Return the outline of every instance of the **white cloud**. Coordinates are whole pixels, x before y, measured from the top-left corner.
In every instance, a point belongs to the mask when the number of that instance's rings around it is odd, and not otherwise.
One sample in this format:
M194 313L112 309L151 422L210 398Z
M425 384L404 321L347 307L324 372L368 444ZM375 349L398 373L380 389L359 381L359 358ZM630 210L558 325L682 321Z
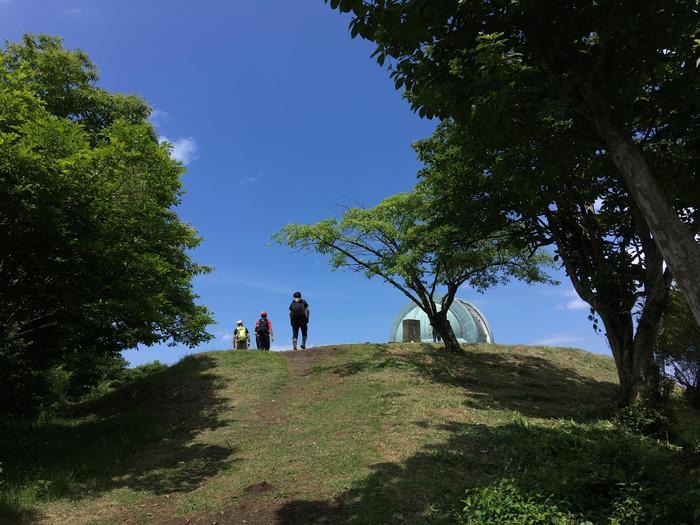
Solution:
M573 288L565 288L562 286L557 286L555 287L545 288L539 291L540 294L551 296L553 295L565 297L577 297L578 295Z
M563 334L557 334L549 337L534 341L530 344L534 345L555 346L567 345L568 344L582 342L587 339L579 336Z
M255 175L245 177L239 180L239 186L242 186L255 183L257 181L265 176L265 170L263 169L259 169Z
M225 333L221 338L222 341L228 341L232 340L233 336L233 335L229 333Z
M197 145L194 139L191 137L182 138L172 141L165 136L160 136L160 143L166 142L170 143L171 147L170 155L173 159L183 163L185 165L198 158L197 151Z
M230 271L217 269L214 273L207 276L203 283L208 286L214 286L218 288L225 287L241 287L273 295L285 296L291 300L292 293L300 289L303 291L303 297L310 300L315 299L354 300L358 298L358 294L339 292L333 290L323 291L311 291L305 286L296 285L292 286L280 282L268 281L263 281L254 277L245 275L236 275Z
M564 304L558 304L555 306L555 310L576 310L589 308L589 304L578 297Z
M566 308L570 310L586 309L589 308L589 304L580 298L576 298L566 304Z
M555 304L554 309L559 311L566 310L577 310L589 308L589 305L579 297L577 292L572 288L564 290L559 290L557 291L560 296L572 299L564 303Z
M62 13L68 16L77 17L81 16L83 12L80 8L75 7L73 8L69 8L63 9Z
M161 109L154 108L151 113L149 117L150 122L155 126L159 126L168 120L169 114Z

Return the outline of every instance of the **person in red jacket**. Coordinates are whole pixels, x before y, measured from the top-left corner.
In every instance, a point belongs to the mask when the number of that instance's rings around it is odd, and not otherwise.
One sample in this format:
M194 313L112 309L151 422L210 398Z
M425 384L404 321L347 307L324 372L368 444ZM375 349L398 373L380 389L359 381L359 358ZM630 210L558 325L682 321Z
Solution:
M271 340L274 341L274 337L272 329L271 323L267 317L266 311L262 311L260 315L260 319L256 322L254 331L256 335L256 339L259 343L259 349L264 350L270 350L270 346Z

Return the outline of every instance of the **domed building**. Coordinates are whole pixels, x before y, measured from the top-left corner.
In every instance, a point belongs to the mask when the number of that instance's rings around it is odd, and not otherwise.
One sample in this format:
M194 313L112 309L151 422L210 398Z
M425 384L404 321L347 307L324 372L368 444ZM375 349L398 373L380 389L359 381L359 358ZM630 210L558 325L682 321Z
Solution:
M447 316L455 335L460 343L493 343L492 331L484 315L478 308L468 301L459 298L455 298L448 312ZM422 342L433 342L432 328L427 315L414 302L408 302L393 321L389 342L403 342L403 320L418 320L420 324L420 338Z

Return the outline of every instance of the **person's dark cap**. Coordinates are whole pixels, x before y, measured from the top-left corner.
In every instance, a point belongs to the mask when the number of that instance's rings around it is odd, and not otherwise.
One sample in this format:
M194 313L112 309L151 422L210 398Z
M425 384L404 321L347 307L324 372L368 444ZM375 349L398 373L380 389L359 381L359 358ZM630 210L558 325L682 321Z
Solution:
M301 298L301 292L297 291L298 292L294 292L293 297L296 298Z

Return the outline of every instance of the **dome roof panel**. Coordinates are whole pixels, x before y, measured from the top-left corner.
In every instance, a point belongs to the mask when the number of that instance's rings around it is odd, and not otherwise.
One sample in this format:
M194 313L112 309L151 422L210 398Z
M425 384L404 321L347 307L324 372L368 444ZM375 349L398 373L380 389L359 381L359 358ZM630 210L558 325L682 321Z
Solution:
M465 343L488 342L493 342L492 332L484 315L474 305L463 299L456 298L451 306L447 316L458 340ZM390 342L401 342L403 338L403 321L407 319L419 321L421 338L422 342L433 342L433 333L427 314L411 301L399 312L393 323L390 335Z

